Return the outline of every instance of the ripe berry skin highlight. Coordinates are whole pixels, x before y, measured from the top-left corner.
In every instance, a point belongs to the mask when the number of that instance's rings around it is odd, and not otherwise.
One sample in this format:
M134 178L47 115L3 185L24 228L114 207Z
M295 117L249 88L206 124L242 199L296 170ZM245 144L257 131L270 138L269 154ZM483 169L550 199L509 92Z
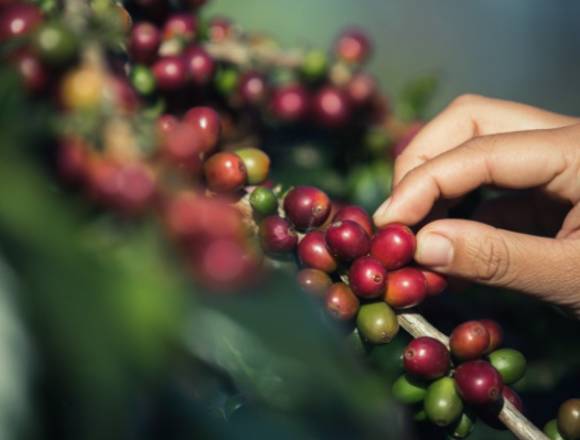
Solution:
M450 355L448 349L439 341L430 337L420 337L411 341L406 348L403 354L403 361L405 369L408 373L416 377L432 380L443 376L449 371L450 365Z
M387 272L379 261L369 256L364 256L355 260L351 266L349 272L349 279L351 287L358 296L364 298L371 298L379 296L383 293L385 284L387 277Z
M410 263L414 255L416 247L416 240L412 231L406 226L399 224L391 224L377 231L372 239L370 252L372 256L382 262L386 269L390 271L398 269Z

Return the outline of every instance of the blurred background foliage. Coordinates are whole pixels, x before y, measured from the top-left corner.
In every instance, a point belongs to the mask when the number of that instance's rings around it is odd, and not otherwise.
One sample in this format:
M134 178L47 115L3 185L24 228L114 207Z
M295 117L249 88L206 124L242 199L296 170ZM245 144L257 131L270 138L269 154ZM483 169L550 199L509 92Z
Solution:
M388 389L401 368L399 357L408 337L401 335L392 344L371 348L345 344L346 334L322 318L318 307L298 292L292 279L270 279L262 289L232 298L196 296L198 288L182 275L179 265L153 221L130 225L91 208L61 191L43 163L48 145L44 142L52 121L47 109L29 104L20 92L15 79L3 68L0 83L0 363L0 438L118 439L252 438L303 439L445 438L444 433L412 422L407 410L390 401ZM307 0L215 0L205 13L226 15L247 28L271 32L285 44L301 43L326 48L338 30L348 23L365 27L376 41L372 68L400 114L424 107L422 91L433 89L432 74L439 78L439 89L425 112L430 116L454 95L467 91L523 101L561 111L578 113L580 33L577 24L580 6L573 2L456 2ZM505 326L508 345L525 352L530 364L528 376L518 386L533 421L542 426L565 398L580 395L579 324L560 311L514 293L472 287L466 293L445 295L425 304L425 315L444 332L470 318L495 318ZM371 211L385 195L377 190L388 186L389 171L382 162L359 168L351 180L325 165L325 148L311 138L291 140L289 149L279 148L302 171L286 177L298 183L322 184L337 194L354 198ZM473 439L510 438L510 434L477 427Z

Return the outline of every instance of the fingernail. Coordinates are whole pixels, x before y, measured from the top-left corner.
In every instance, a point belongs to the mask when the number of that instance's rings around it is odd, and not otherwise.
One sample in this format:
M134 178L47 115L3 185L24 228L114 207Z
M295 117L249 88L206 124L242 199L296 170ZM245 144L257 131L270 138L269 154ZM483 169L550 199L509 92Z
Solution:
M383 202L375 212L373 216L374 219L376 220L386 215L387 211L388 210L391 203L392 198L390 197L384 202Z
M435 233L427 233L424 237L419 236L416 255L416 260L421 264L432 267L445 267L450 265L453 257L453 249L452 242L445 236Z

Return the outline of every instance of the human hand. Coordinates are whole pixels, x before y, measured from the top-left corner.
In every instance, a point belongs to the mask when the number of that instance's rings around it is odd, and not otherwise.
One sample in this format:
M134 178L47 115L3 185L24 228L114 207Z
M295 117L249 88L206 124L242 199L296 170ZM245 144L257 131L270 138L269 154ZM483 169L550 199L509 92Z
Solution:
M487 284L517 289L559 305L570 306L580 318L580 191L580 120L515 103L474 96L466 96L458 99L423 129L396 160L392 196L375 212L374 221L379 226L394 222L414 225L421 221L431 210L437 200L458 198L482 185L490 185L519 190L536 188L552 199L557 199L567 203L567 214L554 238L539 237L499 228L473 221L450 219L438 220L424 226L417 235L418 244L415 258L421 264L439 272ZM551 209L540 214L553 213Z

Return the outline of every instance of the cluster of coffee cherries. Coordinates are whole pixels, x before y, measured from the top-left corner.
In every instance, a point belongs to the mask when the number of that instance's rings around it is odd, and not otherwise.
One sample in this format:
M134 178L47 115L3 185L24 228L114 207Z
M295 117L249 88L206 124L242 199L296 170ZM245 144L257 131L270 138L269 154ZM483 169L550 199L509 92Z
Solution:
M394 397L401 402L414 406L416 420L429 421L438 426L446 429L453 438L465 438L470 434L477 416L494 428L501 429L503 425L499 421L497 417L503 406L503 401L508 400L518 411L523 412L522 401L516 392L508 386L514 384L524 376L527 361L519 351L508 348L500 348L503 340L503 332L499 324L492 320L466 321L454 329L449 338L449 349L440 340L430 337L420 337L410 342L403 352L403 363L405 372L394 384L392 390Z
M549 421L544 428L544 433L552 440L580 440L580 399L569 399L561 405L558 411L557 418Z
M356 320L360 334L371 343L387 343L397 334L398 324L393 309L405 309L417 306L429 295L436 295L446 288L446 280L440 275L411 265L416 245L415 236L409 228L400 224L392 224L375 231L371 219L366 211L359 206L334 204L324 192L317 188L308 186L299 186L288 191L279 210L264 218L260 224L260 234L262 246L270 255L296 255L302 268L297 275L299 283L305 291L322 298L330 314L339 320L347 322Z

